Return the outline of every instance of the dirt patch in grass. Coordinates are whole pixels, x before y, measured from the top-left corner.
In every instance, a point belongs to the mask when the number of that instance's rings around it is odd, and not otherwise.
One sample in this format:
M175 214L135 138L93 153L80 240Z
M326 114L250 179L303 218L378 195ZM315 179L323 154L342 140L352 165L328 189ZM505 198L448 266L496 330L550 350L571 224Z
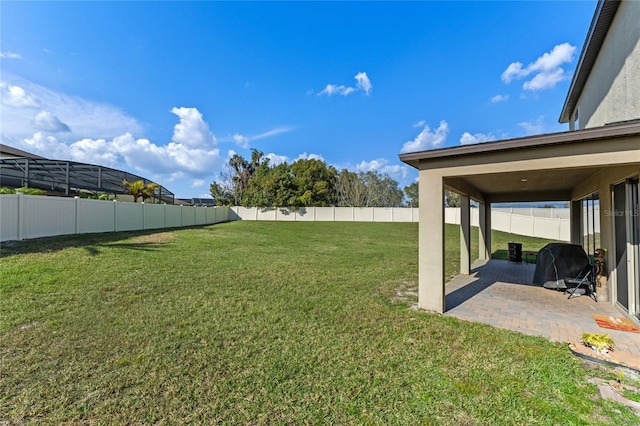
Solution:
M384 296L393 303L403 303L411 305L417 305L418 297L418 283L414 280L398 280L400 281L395 281L389 285L389 290L385 292Z
M137 244L155 244L164 243L170 241L174 239L174 234L171 232L158 232L160 233L155 233L137 236L132 238L130 242Z

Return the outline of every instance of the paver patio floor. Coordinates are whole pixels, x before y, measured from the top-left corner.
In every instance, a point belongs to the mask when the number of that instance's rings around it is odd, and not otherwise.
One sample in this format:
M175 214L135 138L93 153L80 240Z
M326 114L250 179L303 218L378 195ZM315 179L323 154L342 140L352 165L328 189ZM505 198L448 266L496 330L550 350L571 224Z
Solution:
M609 302L602 301L598 302L587 296L574 297L568 300L564 292L546 289L531 283L535 268L535 264L521 263L513 263L503 260L492 260L485 263L481 262L473 263L471 275L459 275L446 285L446 315L470 321L484 323L500 328L508 329L531 335L543 336L553 341L578 343L582 333L608 333L617 345L611 359L614 363L617 355L627 365L640 370L640 333L636 333L600 328L593 318L592 314L601 314L624 318L623 312Z

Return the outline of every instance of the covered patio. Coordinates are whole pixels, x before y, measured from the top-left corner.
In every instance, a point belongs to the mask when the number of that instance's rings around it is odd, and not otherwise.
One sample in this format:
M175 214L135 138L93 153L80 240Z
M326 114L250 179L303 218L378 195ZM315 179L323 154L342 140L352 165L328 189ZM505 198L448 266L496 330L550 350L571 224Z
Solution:
M635 264L630 263L637 248L633 231L638 224L631 201L632 197L613 197L613 189L626 184L631 195L640 170L640 121L587 129L425 151L400 155L401 160L419 170L420 225L419 230L419 275L418 306L422 309L442 313L454 308L453 298L445 298L444 259L444 192L446 188L460 194L461 204L460 248L460 274L465 275L471 274L470 209L472 200L477 202L479 217L479 260L484 261L490 259L493 252L491 241L491 205L495 203L569 201L571 209L570 220L571 243L583 245L586 226L582 201L597 194L601 214L598 221L600 225L599 247L606 248L607 284L597 289L601 304L620 305L629 315L636 316L640 314L639 290L637 285ZM614 221L619 218L618 229L614 231Z
M541 336L557 342L570 342L579 343L581 333L608 333L617 345L611 355L611 361L624 364L640 371L640 334L631 332L600 328L594 319L593 314L609 315L615 317L623 317L625 313L608 303L598 302L587 296L573 297L569 300L564 292L547 289L531 283L536 264L528 263L514 263L503 260L475 261L469 275L458 275L446 285L445 296L448 309L445 315L469 321L484 323L499 328L507 329L530 335Z

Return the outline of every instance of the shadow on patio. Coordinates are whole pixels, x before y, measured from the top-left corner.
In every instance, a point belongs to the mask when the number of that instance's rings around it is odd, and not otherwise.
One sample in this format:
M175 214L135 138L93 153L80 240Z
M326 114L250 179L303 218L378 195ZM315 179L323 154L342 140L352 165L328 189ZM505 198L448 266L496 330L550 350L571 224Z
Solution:
M546 289L531 283L535 268L535 264L521 263L513 263L503 260L492 260L485 263L481 262L473 263L471 275L458 275L446 285L446 315L469 321L478 322L531 335L542 336L554 341L579 343L582 333L608 333L617 345L612 357L621 356L627 365L640 369L640 334L600 328L597 324L592 315L600 314L623 318L623 313L608 302L597 302L586 296L567 299L567 295L560 291ZM635 363L629 364L628 359Z

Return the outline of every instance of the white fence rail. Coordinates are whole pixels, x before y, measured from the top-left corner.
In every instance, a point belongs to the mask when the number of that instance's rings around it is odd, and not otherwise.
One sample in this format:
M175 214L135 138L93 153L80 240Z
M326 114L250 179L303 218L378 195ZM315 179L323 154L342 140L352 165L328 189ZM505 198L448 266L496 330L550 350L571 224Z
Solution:
M297 221L335 221L358 222L418 222L418 208L380 208L328 207L314 207L300 208L296 211L291 209L283 208L271 208L267 209L252 207L231 207L233 214L237 215L236 219L245 220Z
M230 207L199 207L120 202L74 198L35 196L19 194L0 194L0 241L18 240L61 235L155 229L211 224L232 220Z
M273 208L269 209L238 207L232 207L232 215L235 219L246 220L297 221L327 221L402 222L418 222L418 208L363 208L341 207L316 207L302 208L297 211L283 208ZM569 209L544 209L515 208L511 209L492 209L491 215L492 221L492 229L515 234L565 241L570 241ZM451 224L460 224L460 208L445 208L445 222ZM479 210L474 208L471 211L471 226L479 226ZM532 214L542 213L537 216Z

